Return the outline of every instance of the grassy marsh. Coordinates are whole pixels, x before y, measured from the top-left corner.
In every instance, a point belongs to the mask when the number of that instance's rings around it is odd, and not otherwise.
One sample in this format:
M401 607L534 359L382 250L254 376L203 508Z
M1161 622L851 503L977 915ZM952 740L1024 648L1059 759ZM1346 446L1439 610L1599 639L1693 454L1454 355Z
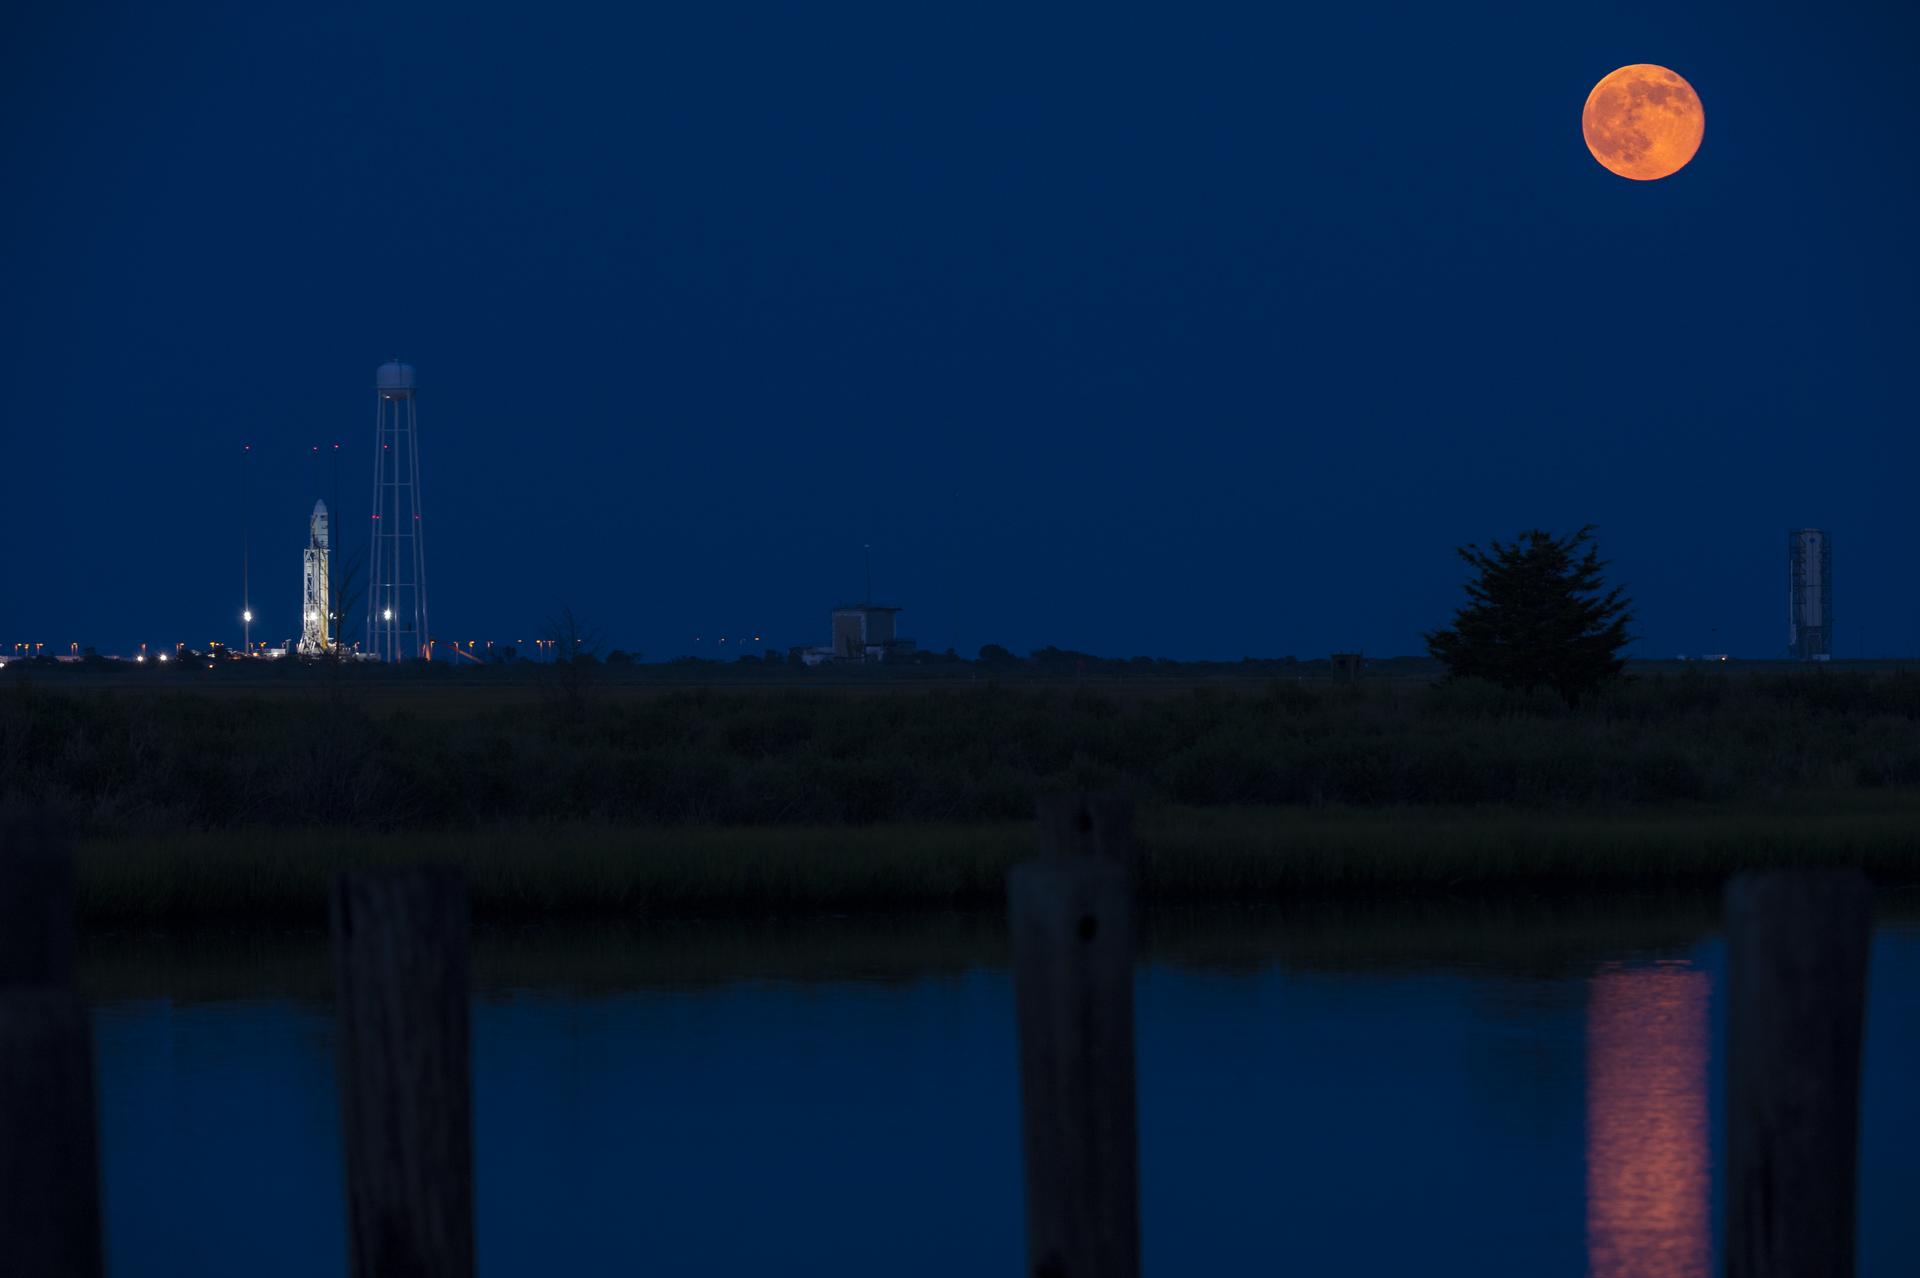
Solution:
M93 921L219 917L315 921L324 917L327 883L340 870L430 860L463 868L478 917L504 920L566 914L634 916L743 911L773 913L894 908L939 909L999 903L1007 869L1034 849L1030 822L976 824L881 824L858 827L531 827L447 833L244 830L84 841L77 855L81 911ZM1499 809L1148 809L1138 837L1141 892L1160 903L1290 896L1513 892L1564 893L1711 886L1735 870L1763 865L1831 863L1862 866L1889 883L1920 880L1920 795L1885 795L1874 798L1606 812Z
M151 835L259 827L350 830L470 830L505 825L838 825L1024 821L1038 793L1076 786L1128 788L1147 806L1405 807L1410 806L1618 807L1768 802L1794 795L1920 790L1920 671L1874 674L1689 674L1626 682L1580 707L1485 686L1252 680L1171 690L1155 685L909 686L893 690L679 690L570 705L499 699L486 688L430 689L397 704L324 683L218 698L202 692L56 690L20 682L0 693L0 798L49 804L90 835Z
M951 906L998 900L1005 868L1029 850L1035 796L1072 787L1128 789L1141 803L1141 883L1154 898L1706 883L1741 865L1816 860L1852 862L1897 879L1920 863L1920 672L1689 673L1627 681L1579 707L1484 686L1248 679L1209 685L911 685L893 689L674 689L572 703L470 687L427 688L399 700L323 681L255 692L9 686L0 696L0 803L48 806L80 833L82 906L94 918L247 915L313 918L337 869L423 858L462 864L481 916Z

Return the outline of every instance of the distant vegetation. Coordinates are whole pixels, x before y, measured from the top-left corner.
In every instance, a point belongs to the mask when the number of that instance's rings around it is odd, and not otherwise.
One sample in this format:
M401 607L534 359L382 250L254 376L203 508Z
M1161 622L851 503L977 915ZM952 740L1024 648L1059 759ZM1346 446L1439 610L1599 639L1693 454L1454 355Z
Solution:
M1613 684L1572 709L1554 692L1517 693L1476 681L1355 684L1253 679L1208 686L947 683L854 689L659 689L593 696L431 685L399 697L348 681L252 691L88 691L16 684L0 688L0 801L50 803L90 836L139 837L261 827L378 832L578 824L638 826L1009 822L1028 818L1036 793L1071 786L1126 787L1146 806L1356 808L1487 805L1586 810L1681 804L1748 804L1920 786L1920 672L1731 675L1692 671Z
M644 653L616 647L600 658L597 635L564 613L529 650L506 644L453 658L442 648L436 662L414 661L391 665L350 660L326 663L279 660L242 661L222 646L206 651L183 647L168 664L136 665L86 649L84 662L69 662L52 655L9 659L8 665L50 676L80 670L153 684L230 686L231 680L284 685L312 683L321 664L340 667L329 676L364 683L488 680L499 683L568 679L567 669L597 672L584 678L610 678L622 682L708 682L738 677L759 681L772 677L817 683L862 679L1043 678L1207 678L1258 675L1292 676L1329 669L1327 658L1247 657L1236 660L1180 660L1154 656L1112 657L1046 645L1023 656L997 644L985 644L973 659L951 650L901 653L882 663L836 662L806 668L797 651L764 650L712 657L680 656L644 665ZM1402 672L1435 672L1439 664L1423 656L1374 659L1369 668ZM571 663L548 655L571 649L578 654Z

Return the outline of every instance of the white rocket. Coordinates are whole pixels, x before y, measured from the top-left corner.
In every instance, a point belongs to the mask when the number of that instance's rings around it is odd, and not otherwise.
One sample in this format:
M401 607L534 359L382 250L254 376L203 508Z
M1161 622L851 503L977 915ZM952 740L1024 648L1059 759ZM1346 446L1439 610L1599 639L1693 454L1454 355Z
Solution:
M303 591L303 628L298 650L302 655L323 655L332 648L329 582L329 520L324 501L316 501L310 520L310 540L304 555Z

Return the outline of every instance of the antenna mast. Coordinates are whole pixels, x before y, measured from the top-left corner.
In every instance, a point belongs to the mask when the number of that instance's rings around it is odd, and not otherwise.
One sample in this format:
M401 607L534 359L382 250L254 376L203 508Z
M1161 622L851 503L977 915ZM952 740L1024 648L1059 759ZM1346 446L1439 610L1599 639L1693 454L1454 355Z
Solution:
M251 444L244 444L243 450L243 654L251 655L250 628L252 617L250 606L250 532L252 487Z

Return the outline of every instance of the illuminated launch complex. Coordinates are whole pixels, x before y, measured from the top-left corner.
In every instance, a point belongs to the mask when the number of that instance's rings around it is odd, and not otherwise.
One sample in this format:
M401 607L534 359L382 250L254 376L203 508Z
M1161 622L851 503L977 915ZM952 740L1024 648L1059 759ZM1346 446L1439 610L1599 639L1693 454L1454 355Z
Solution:
M388 662L431 656L424 563L424 544L415 407L416 380L414 366L396 361L383 364L376 371L376 416L375 461L367 602L367 654Z
M329 528L328 513L324 501L316 501L310 520L308 545L303 557L302 636L296 649L302 656L323 656L331 650L334 640L331 610Z

